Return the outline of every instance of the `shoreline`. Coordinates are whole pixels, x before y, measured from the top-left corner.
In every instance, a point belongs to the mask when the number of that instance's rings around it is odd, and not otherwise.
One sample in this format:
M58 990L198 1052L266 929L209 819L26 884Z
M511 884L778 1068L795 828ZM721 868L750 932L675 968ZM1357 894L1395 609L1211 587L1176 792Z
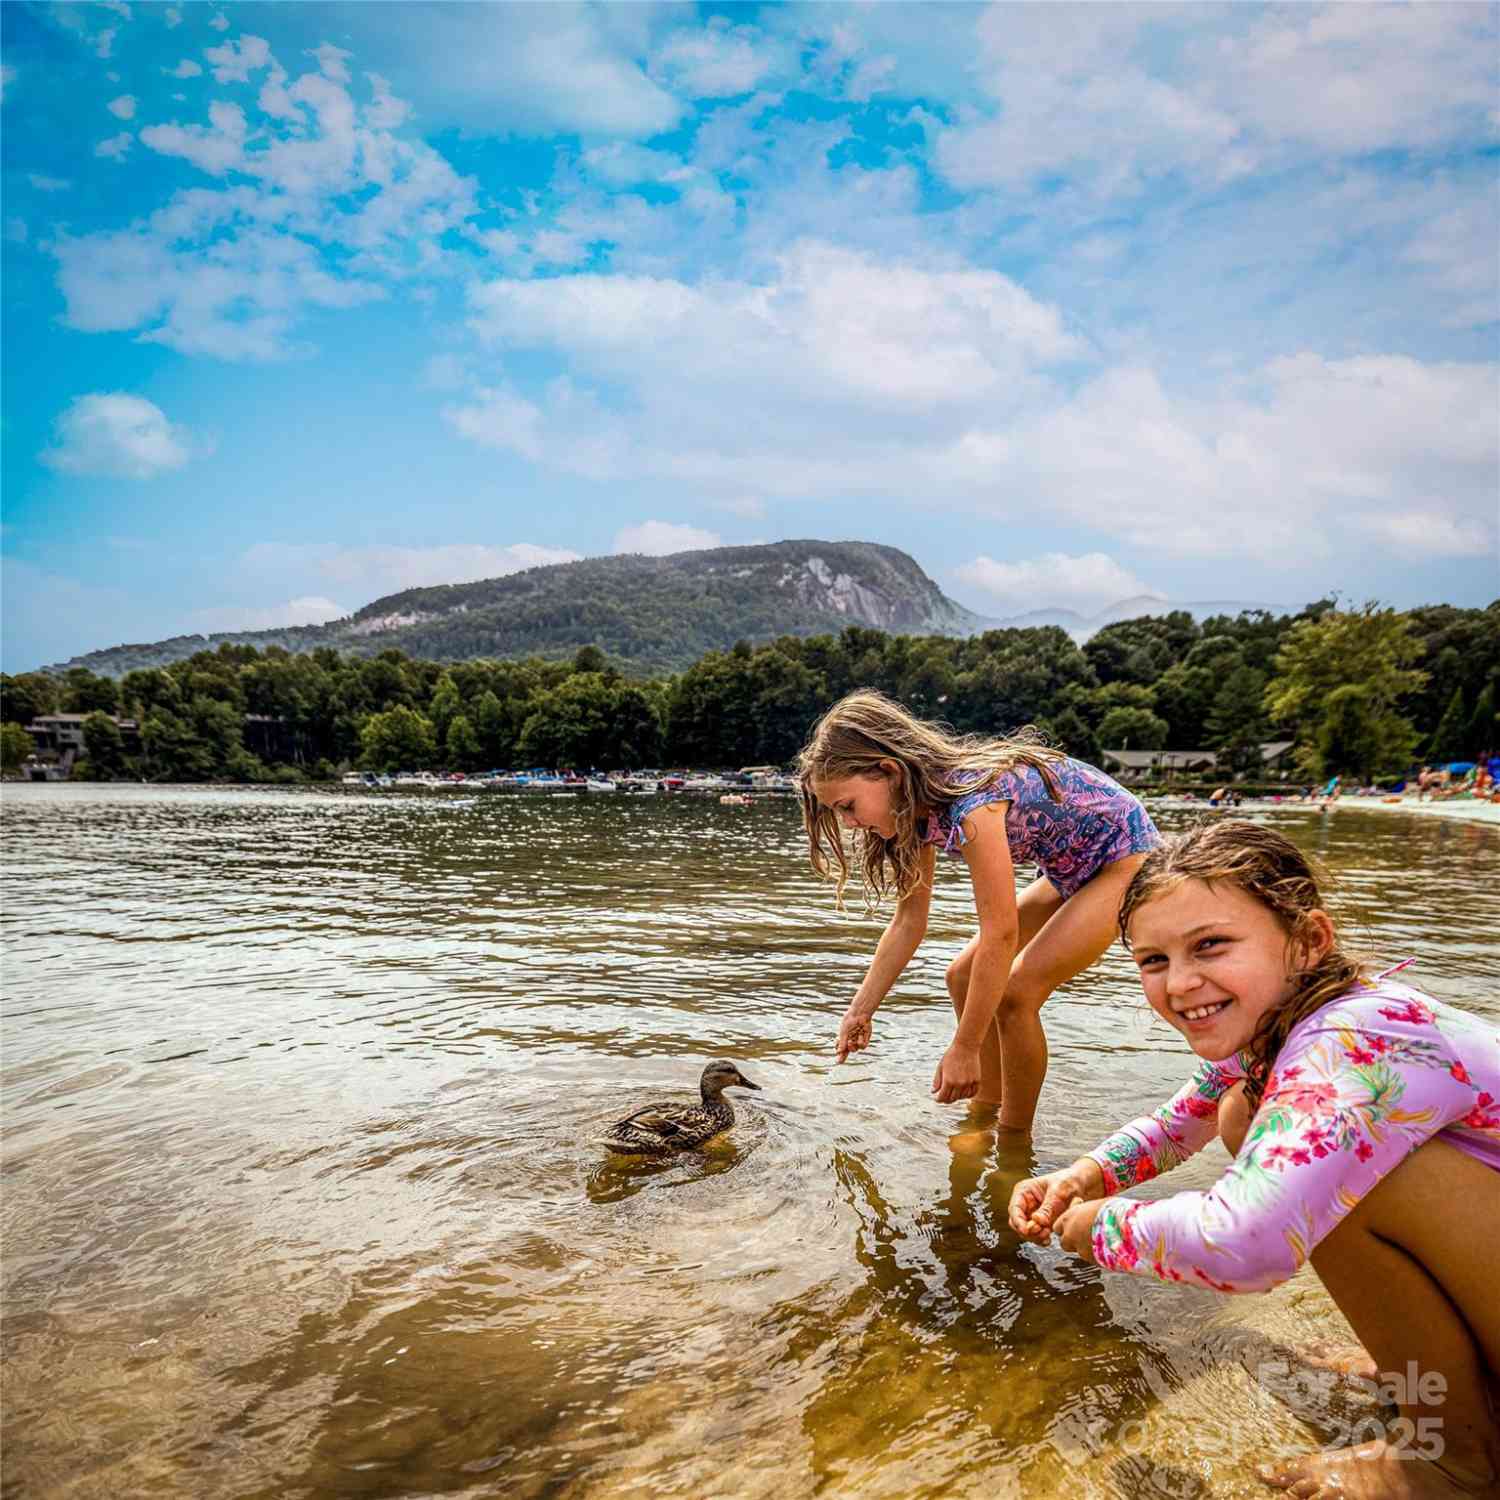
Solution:
M1419 802L1404 798L1398 803L1385 802L1380 797L1340 797L1330 805L1330 810L1341 810L1350 807L1387 813L1409 813L1421 816L1444 818L1456 821L1500 824L1500 804L1480 801L1475 799Z

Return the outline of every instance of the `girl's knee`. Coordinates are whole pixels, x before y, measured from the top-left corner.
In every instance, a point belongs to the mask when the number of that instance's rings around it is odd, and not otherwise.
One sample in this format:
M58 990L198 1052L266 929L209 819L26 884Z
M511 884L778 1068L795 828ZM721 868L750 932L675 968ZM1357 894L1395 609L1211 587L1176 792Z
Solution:
M1013 974L1011 980L1001 998L996 1016L1003 1022L1015 1016L1028 1014L1036 1015L1052 991L1048 989L1029 982L1021 975Z
M949 964L945 972L946 986L956 1008L961 1011L966 998L969 978L969 967L964 957L961 956Z

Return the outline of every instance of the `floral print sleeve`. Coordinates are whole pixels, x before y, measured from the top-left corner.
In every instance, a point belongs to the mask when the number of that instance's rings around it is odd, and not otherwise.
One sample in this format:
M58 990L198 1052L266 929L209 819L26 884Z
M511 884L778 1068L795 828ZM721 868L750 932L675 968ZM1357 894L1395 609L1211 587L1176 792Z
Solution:
M1240 1153L1213 1188L1147 1203L1116 1197L1106 1198L1094 1221L1092 1249L1098 1265L1238 1293L1266 1290L1289 1279L1352 1207L1411 1152L1437 1135L1500 1173L1500 1028L1395 982L1365 983L1296 1026L1280 1055Z
M1245 1078L1245 1062L1239 1054L1223 1062L1203 1062L1181 1091L1154 1112L1127 1124L1087 1154L1100 1166L1106 1191L1113 1194L1171 1170L1199 1151L1218 1135L1218 1104L1227 1090Z

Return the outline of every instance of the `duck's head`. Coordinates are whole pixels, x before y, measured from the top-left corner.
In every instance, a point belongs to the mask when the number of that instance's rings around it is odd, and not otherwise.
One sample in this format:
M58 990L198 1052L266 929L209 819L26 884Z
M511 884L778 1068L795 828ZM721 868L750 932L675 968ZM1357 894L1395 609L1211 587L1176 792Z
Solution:
M721 1059L710 1063L704 1070L701 1081L701 1091L706 1098L716 1096L728 1087L742 1087L758 1091L760 1086L747 1079L732 1061Z

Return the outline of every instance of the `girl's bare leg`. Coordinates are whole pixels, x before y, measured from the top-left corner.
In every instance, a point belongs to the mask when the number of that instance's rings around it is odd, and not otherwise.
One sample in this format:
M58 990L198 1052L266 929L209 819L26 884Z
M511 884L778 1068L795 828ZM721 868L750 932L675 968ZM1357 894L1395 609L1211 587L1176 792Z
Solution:
M1096 962L1118 936L1117 915L1125 890L1146 855L1138 853L1107 866L1055 910L1033 939L1017 953L997 1014L1002 1070L1000 1127L1029 1131L1046 1072L1048 1058L1046 1038L1038 1017L1042 1005L1053 992Z
M1314 1268L1381 1370L1401 1378L1397 1398L1401 1420L1389 1423L1387 1440L1262 1468L1264 1481L1301 1499L1342 1497L1390 1500L1500 1494L1500 1438L1490 1390L1500 1369L1500 1293L1494 1270L1494 1246L1500 1242L1500 1175L1444 1141L1429 1140L1379 1183L1311 1254Z
M1062 898L1046 879L1040 877L1017 894L1018 956L1062 904ZM998 1107L1001 1100L1002 1074L998 1019L989 1028L980 1050L981 1076L979 1091L973 1103ZM973 962L979 939L977 934L947 968L946 981L956 1016L962 1017Z

